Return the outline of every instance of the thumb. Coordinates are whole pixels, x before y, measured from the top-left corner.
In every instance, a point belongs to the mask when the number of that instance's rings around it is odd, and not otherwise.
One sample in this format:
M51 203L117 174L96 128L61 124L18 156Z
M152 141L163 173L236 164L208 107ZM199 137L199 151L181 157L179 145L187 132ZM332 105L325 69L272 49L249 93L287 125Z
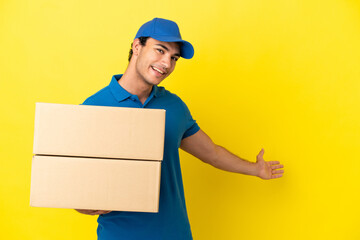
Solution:
M262 160L263 160L264 151L263 147L257 156L257 161Z

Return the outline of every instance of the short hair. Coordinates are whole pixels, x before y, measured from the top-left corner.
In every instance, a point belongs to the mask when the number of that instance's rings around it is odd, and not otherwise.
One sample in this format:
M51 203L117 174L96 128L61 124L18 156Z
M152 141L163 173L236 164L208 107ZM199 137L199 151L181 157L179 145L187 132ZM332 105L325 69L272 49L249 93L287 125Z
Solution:
M140 43L140 45L145 46L146 44L146 42L149 37L139 37ZM133 54L132 45L134 43L131 43L131 47L129 52L128 61L130 62L131 59Z

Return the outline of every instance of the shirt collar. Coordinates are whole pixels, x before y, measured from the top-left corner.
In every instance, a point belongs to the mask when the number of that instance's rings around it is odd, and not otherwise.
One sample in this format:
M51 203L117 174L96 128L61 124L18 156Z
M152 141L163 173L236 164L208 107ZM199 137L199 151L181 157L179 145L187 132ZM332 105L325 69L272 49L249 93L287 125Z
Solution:
M113 76L109 85L111 91L113 95L118 102L120 102L128 98L132 95L123 88L118 82L118 81L122 76L122 74L118 74L120 75L115 75Z
M132 96L132 94L125 90L118 82L118 81L122 76L124 74L119 74L113 76L109 85L111 91L113 95L118 102L120 102ZM160 94L158 87L159 86L154 85L152 91L149 96L150 99L152 97L150 96L158 97Z

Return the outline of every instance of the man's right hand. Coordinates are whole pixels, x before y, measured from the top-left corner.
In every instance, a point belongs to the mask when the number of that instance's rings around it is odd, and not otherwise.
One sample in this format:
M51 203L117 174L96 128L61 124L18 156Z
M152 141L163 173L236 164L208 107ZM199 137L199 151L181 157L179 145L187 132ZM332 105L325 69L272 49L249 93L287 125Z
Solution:
M80 213L88 215L97 215L110 213L112 211L99 210L95 210L79 209L74 209Z

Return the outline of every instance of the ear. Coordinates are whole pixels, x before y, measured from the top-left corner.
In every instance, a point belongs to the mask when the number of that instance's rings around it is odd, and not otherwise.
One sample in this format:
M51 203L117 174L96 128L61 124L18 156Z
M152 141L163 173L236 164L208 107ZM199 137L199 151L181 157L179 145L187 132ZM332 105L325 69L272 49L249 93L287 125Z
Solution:
M137 37L133 42L132 45L133 55L137 55L136 56L138 55L140 50L142 46L140 43L140 41Z

